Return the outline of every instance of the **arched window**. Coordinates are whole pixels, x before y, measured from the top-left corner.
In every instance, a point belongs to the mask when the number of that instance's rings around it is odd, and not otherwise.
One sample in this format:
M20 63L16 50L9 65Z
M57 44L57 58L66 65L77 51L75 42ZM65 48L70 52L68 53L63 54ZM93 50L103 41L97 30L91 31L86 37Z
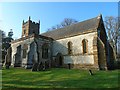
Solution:
M68 43L68 54L72 54L72 42L70 40Z
M42 49L42 58L47 59L48 57L48 44L43 44Z
M88 52L88 40L84 39L82 41L83 53L84 54Z
M23 58L26 58L28 46L29 45L25 44L23 46Z

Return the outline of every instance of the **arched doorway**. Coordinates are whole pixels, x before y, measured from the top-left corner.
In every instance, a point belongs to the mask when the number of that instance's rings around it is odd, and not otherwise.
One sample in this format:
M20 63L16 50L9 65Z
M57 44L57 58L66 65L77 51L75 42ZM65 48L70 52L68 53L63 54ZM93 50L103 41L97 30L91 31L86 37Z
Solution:
M59 52L56 56L56 66L58 67L62 67L63 65L63 55L60 53Z

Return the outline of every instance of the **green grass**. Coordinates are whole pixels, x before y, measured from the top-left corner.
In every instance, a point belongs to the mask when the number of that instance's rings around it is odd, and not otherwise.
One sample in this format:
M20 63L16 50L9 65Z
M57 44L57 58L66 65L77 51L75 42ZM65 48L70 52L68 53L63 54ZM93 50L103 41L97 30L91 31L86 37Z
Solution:
M2 88L118 88L118 74L120 70L106 71L93 71L94 75L92 76L90 76L88 70L70 70L62 68L54 68L47 71L31 72L31 70L27 70L22 68L11 68L9 69L3 69L2 72Z

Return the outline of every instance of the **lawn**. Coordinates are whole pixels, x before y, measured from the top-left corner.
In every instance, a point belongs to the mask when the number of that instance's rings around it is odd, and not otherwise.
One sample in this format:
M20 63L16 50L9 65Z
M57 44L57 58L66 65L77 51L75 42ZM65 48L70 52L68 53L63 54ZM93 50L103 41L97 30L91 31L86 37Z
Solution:
M118 75L120 70L104 71L93 71L94 75L92 77L89 73L88 70L76 70L70 69L72 70L61 68L53 68L46 71L32 72L30 71L32 70L28 70L21 68L12 68L8 69L3 69L2 72L2 88L118 88Z

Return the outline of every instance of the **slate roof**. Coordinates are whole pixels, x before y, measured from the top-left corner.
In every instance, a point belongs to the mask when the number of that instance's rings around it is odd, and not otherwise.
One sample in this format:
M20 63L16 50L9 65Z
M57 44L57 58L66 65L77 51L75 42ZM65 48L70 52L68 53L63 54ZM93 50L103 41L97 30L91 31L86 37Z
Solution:
M97 30L99 23L102 17L100 14L99 16L98 16L94 18L90 19L77 23L70 26L66 26L68 27L58 29L44 33L40 34L47 37L50 37L56 40L58 39L67 37L76 35L81 34L85 32L89 32L91 30Z

